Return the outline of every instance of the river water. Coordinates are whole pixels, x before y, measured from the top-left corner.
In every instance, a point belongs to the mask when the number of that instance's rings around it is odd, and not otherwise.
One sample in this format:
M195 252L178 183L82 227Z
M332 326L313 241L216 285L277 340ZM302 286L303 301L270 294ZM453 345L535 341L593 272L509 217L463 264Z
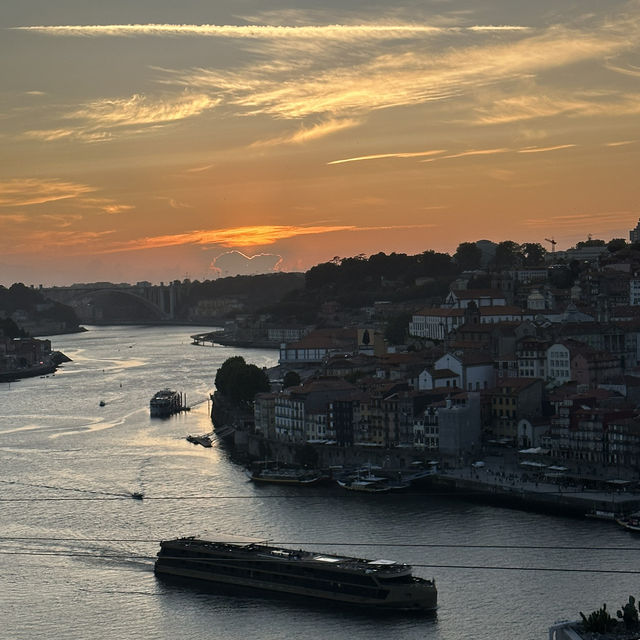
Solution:
M638 553L640 540L610 523L552 516L480 505L428 492L357 497L335 488L293 488L253 486L221 445L206 449L186 442L186 434L211 432L208 399L219 364L234 354L262 367L276 364L276 351L192 346L189 336L208 328L188 327L91 327L87 333L52 337L53 345L73 359L51 376L0 385L0 640L59 638L67 640L137 639L180 640L208 638L238 640L295 638L448 640L461 638L542 639L553 622L597 609L604 601L614 611L632 594L639 597ZM429 617L387 616L278 599L201 592L158 582L152 571L159 540L184 535L246 535L298 547L413 563L417 575L436 578L439 594L438 614ZM185 393L193 411L164 419L149 418L148 402L154 392L167 386ZM144 492L143 502L130 498L133 491Z

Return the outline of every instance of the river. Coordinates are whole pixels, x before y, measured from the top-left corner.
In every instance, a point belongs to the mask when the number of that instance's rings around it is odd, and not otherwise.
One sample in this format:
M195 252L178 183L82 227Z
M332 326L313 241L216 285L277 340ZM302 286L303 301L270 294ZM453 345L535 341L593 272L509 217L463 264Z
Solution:
M565 518L475 504L430 492L356 497L335 488L293 488L253 486L217 441L209 450L185 441L186 434L211 432L208 399L218 367L232 354L263 367L277 363L276 351L190 345L190 336L209 327L91 327L86 333L51 337L53 346L73 358L53 375L0 385L0 640L62 638L66 640L191 639L265 640L289 638L371 640L394 638L432 640L491 638L510 640L544 639L551 623L592 611L604 602L614 611L631 595L640 596L636 557L640 539L608 522ZM416 574L437 579L440 606L434 617L384 616L333 607L242 595L228 596L167 585L154 578L153 561L160 540L181 535L242 534L315 550L405 561L414 565ZM154 392L167 386L185 393L192 410L163 420L149 417L148 402ZM133 491L144 492L144 501L131 499Z

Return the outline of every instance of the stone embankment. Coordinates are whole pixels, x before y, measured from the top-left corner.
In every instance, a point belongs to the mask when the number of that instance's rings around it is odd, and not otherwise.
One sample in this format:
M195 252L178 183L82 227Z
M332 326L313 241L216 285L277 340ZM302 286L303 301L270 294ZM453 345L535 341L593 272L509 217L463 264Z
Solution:
M471 465L441 468L430 480L434 490L460 496L464 499L530 510L577 516L589 515L613 520L614 515L626 514L640 510L640 493L614 487L587 488L579 483L570 485L534 478L506 457L496 456L479 467ZM375 447L345 447L324 443L311 443L301 444L271 440L251 432L251 414L234 413L225 403L214 400L213 420L216 432L233 446L235 455L246 462L269 459L278 460L280 464L296 466L306 465L324 469L335 467L353 468L370 464L389 470L405 470L414 462L429 463L428 455L424 450L409 448L384 449Z

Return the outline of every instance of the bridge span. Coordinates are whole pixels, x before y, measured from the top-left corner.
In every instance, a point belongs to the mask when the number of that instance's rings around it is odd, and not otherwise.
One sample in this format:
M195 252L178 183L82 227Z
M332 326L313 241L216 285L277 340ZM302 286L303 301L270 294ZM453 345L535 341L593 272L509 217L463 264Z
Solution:
M153 285L146 282L134 284L93 283L60 287L42 288L42 293L51 299L73 307L80 321L87 324L132 321L154 321L173 320L176 316L180 285L179 280L168 284Z

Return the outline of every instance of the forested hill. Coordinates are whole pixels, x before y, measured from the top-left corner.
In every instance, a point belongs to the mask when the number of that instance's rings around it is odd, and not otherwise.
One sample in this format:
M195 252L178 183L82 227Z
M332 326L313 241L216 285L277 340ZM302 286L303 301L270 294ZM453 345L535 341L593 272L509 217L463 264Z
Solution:
M314 266L305 273L303 289L293 291L276 303L267 306L264 310L277 317L294 317L303 322L312 322L323 302L334 301L344 309L355 309L373 304L377 299L395 302L418 300L423 301L445 295L452 280L461 272L461 268L449 254L427 251L417 255L379 253L366 258L362 256L342 258Z
M180 313L185 315L202 300L229 297L243 299L243 307L246 312L254 312L263 307L281 299L291 292L304 287L304 273L271 273L267 274L227 277L200 282L195 280L183 286L185 290L180 302Z
M19 329L19 335L11 337L20 337L20 334L42 335L46 333L58 333L80 331L78 318L71 307L48 299L38 290L17 282L8 288L0 285L0 315L12 320ZM5 328L8 335L16 331L8 323Z

